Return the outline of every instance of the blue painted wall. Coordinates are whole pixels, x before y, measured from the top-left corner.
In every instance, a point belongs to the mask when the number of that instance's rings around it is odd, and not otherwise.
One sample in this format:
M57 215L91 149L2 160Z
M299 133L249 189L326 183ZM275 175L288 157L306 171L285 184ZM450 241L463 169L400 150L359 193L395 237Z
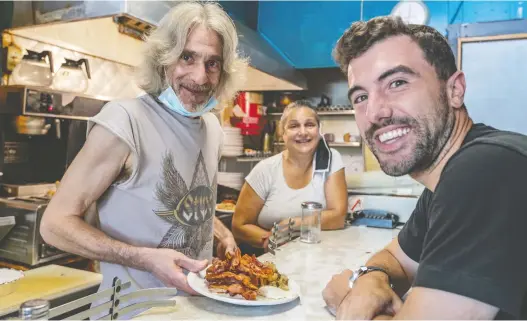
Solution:
M258 31L290 61L297 68L324 68L336 66L331 56L331 51L334 45L345 29L354 21L360 20L361 14L361 1L259 1L258 16ZM430 18L429 25L446 35L448 25L456 23L468 23L520 19L527 19L527 1L424 1L430 10ZM364 1L363 6L363 20L377 16L389 14L398 1Z
M251 28L256 30L258 21L258 11L259 1L217 1L229 15L232 18L242 23Z

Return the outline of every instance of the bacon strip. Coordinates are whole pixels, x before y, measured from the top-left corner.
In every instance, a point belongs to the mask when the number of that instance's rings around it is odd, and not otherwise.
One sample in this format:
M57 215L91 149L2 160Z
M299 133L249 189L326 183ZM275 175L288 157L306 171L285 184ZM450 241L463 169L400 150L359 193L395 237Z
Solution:
M250 256L246 254L242 256L240 250L237 248L233 256L228 253L225 260L214 259L211 266L207 269L205 278L208 283L209 289L217 291L222 291L232 296L240 295L247 300L256 300L257 290L261 287L276 279L277 275L275 269L258 261L254 255Z

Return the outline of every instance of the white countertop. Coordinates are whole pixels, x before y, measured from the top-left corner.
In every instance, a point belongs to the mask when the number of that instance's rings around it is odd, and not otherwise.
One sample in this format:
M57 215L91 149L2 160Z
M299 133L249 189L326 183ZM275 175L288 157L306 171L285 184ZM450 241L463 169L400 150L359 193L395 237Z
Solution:
M280 271L299 284L301 293L300 300L281 305L260 307L240 306L229 304L198 296L188 297L179 296L175 298L177 306L166 308L153 308L135 317L136 320L165 320L204 319L211 320L234 319L254 319L293 320L330 320L335 319L326 309L321 292L333 275L347 268L355 269L364 264L373 253L381 249L397 236L399 230L378 229L352 226L343 230L322 232L322 242L318 244L306 244L296 240L281 247L275 256L268 253L258 258L260 261L273 261Z

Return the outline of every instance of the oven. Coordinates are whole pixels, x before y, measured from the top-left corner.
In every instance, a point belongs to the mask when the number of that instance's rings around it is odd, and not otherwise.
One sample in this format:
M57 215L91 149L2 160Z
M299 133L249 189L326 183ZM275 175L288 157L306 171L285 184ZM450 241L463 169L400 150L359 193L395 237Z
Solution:
M0 242L0 257L9 260L27 265L34 266L61 258L70 255L45 243L42 239L39 232L40 222L49 200L49 196L31 196L9 197L0 198L0 218L5 218L9 217L14 218L15 224Z

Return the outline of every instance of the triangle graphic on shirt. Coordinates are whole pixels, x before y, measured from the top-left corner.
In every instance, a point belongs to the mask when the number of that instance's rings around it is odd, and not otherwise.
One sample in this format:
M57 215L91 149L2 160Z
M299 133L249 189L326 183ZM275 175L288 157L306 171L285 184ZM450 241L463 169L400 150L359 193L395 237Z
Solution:
M162 239L158 247L175 249L191 257L197 257L212 240L213 219L215 204L215 194L211 187L203 154L200 150L189 189L176 167L172 153L167 152L163 157L162 179L156 186L155 195L162 207L153 211L157 216L171 223L172 225Z

